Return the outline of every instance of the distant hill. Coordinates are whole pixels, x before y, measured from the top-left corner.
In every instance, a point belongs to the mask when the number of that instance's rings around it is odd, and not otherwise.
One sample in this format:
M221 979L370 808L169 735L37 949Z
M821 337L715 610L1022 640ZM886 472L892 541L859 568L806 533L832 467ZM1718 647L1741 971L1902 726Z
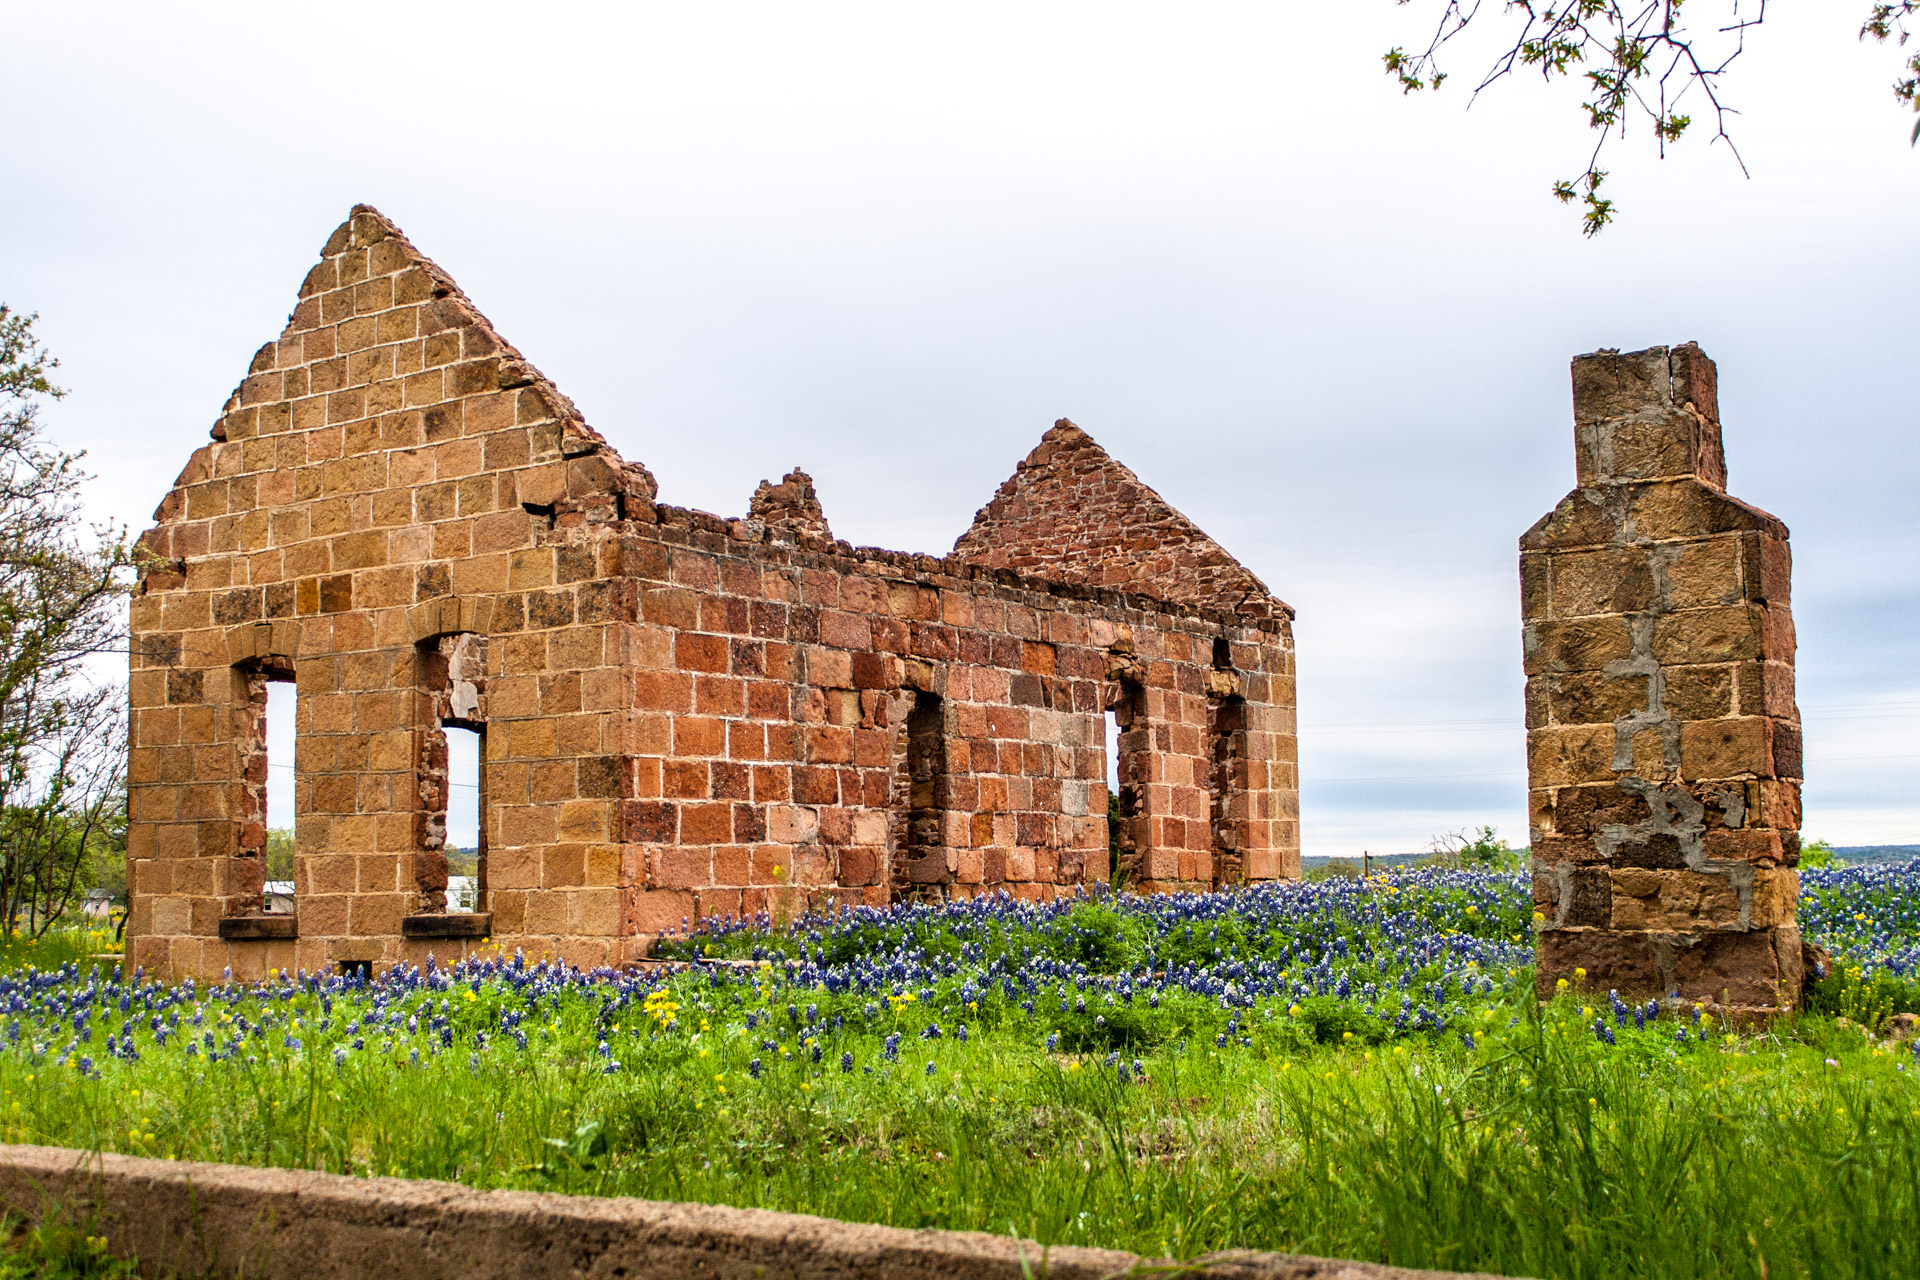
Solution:
M1908 861L1920 856L1920 845L1876 845L1835 847L1833 851L1836 858L1851 863L1892 863Z
M1843 862L1872 864L1905 862L1920 857L1920 845L1872 845L1834 847L1835 857ZM1433 855L1429 852L1391 854L1373 854L1370 863L1376 869L1420 863ZM1348 862L1358 866L1362 859L1357 856L1303 856L1301 862L1303 871L1323 869L1333 862Z
M1420 862L1433 856L1430 851L1423 852L1392 854L1373 854L1370 858L1370 865L1376 869L1392 866L1402 866ZM1321 869L1333 862L1350 862L1358 866L1363 862L1359 855L1319 856L1303 856L1301 860L1303 870Z

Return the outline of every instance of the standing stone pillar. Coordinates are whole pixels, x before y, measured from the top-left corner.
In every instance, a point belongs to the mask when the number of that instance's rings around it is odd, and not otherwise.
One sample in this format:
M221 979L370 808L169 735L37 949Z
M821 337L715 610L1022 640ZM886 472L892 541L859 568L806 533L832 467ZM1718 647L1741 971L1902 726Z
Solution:
M1572 361L1578 487L1520 539L1538 992L1548 997L1562 977L1601 991L1703 1000L1738 1015L1791 1009L1799 997L1804 963L1796 916L1802 736L1795 702L1788 529L1775 517L1728 496L1713 364L1695 344L1623 354L1604 350Z

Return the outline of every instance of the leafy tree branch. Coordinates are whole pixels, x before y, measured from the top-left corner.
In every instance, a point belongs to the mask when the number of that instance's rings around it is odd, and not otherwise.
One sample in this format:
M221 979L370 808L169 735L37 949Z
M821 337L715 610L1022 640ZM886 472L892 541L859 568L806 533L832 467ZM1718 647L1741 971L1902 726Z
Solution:
M1424 48L1414 52L1396 45L1383 56L1384 67L1406 94L1438 90L1449 77L1440 64L1446 47L1477 21L1506 23L1500 51L1475 87L1474 96L1515 73L1537 74L1548 83L1564 79L1584 87L1581 115L1598 136L1581 174L1554 182L1550 191L1559 202L1579 205L1583 235L1596 235L1616 218L1616 201L1599 193L1608 173L1601 163L1610 140L1626 137L1631 121L1645 121L1661 154L1693 127L1696 112L1711 123L1714 142L1725 144L1744 174L1747 170L1728 127L1738 112L1723 98L1722 80L1745 49L1748 33L1765 22L1767 0L1702 0L1687 10L1691 18L1705 5L1713 17L1692 27L1683 18L1684 0L1502 0L1499 19L1492 18L1490 0L1442 0L1438 20ZM1861 39L1908 41L1908 21L1920 8L1920 0L1875 4L1860 32ZM1894 85L1897 101L1920 112L1920 55L1908 58L1905 76ZM1920 144L1920 124L1915 124L1914 141ZM1691 99L1693 112L1680 109Z

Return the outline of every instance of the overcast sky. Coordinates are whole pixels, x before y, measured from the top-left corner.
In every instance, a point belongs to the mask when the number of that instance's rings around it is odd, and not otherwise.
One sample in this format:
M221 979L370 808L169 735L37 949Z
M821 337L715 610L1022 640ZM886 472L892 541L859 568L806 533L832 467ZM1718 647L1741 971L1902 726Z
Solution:
M1890 93L1895 53L1856 41L1859 3L1773 7L1725 86L1751 179L1701 131L1662 162L1635 136L1609 159L1620 224L1589 242L1546 188L1581 169L1590 140L1569 94L1511 81L1469 107L1465 91L1490 49L1465 49L1443 94L1404 100L1378 68L1388 45L1420 43L1435 3L1019 4L13 6L0 56L0 299L38 313L72 395L47 416L60 441L90 449L93 510L139 529L261 344L278 334L319 246L357 201L396 220L622 452L655 471L664 501L736 515L759 479L806 466L837 535L859 543L942 553L1054 418L1071 416L1296 606L1306 853L1411 852L1447 830L1490 822L1517 845L1526 839L1515 538L1573 484L1567 359L1587 350L1698 340L1718 362L1732 491L1791 525L1810 838L1920 844L1920 606L1914 392L1920 162Z

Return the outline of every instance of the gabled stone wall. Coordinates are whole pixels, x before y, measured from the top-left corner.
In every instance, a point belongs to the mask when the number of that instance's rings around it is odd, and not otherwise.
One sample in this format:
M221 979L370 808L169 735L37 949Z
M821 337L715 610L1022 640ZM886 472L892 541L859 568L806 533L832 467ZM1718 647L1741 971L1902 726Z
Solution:
M1727 495L1714 365L1695 345L1583 356L1573 363L1578 487L1520 540L1535 906L1540 916L1538 983L1546 996L1562 978L1605 990L1704 1000L1736 1010L1764 1012L1793 1006L1802 980L1801 942L1795 920L1802 741L1795 702L1788 529L1774 517Z
M329 241L281 338L269 344L157 511L132 617L129 955L152 972L253 975L275 966L320 969L518 946L585 964L620 962L690 916L993 891L1042 896L1106 880L1109 873L1103 716L1112 705L1130 709L1124 873L1150 890L1298 874L1291 612L1263 595L1232 609L1137 572L1107 591L1050 563L1025 574L991 564L880 552L834 541L810 480L800 471L756 494L744 520L659 506L651 474L620 457L389 222L363 207ZM444 907L447 724L484 735L482 904L471 914ZM294 916L261 914L265 823L296 828ZM260 733L266 699L299 692L295 760L268 762ZM264 813L266 768L295 766L295 815Z

